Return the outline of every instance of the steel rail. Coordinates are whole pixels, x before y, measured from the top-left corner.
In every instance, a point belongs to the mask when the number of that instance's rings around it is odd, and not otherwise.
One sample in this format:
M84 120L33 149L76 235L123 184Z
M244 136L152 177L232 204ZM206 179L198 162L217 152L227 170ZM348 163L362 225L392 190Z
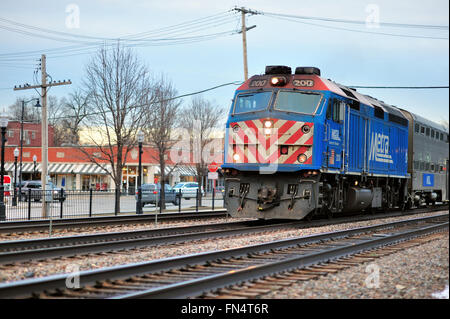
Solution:
M159 260L117 266L94 270L84 271L79 273L80 283L82 287L104 280L111 280L124 279L151 273L155 273L189 265L200 264L220 259L244 257L250 254L261 253L292 247L323 242L391 228L401 227L413 224L426 223L437 223L437 228L448 227L448 214L442 214L423 218L417 218L365 227L361 227L353 229L307 236L303 237L280 240L267 243L225 250L173 257ZM42 278L30 279L4 284L0 284L0 298L23 297L29 297L32 292L41 292L45 290L58 289L65 289L67 277L71 274L61 274ZM446 222L444 225L438 221L445 218ZM389 238L384 236L377 239ZM133 297L129 294L124 297Z
M52 228L57 229L65 229L85 227L92 227L113 225L122 224L129 224L146 223L155 221L155 214L145 214L143 215L132 215L110 216L92 217L68 218L52 220ZM9 233L32 232L43 231L48 230L50 221L47 218L46 220L26 221L22 221L0 222L0 233ZM193 219L196 218L217 218L226 216L226 209L219 209L212 211L186 212L167 213L157 214L158 221Z
M223 288L227 286L259 278L281 272L288 271L338 259L344 257L395 243L438 231L449 227L449 223L445 222L427 227L389 235L382 237L371 238L359 243L351 243L341 247L326 249L322 251L288 259L236 270L203 277L198 279L177 283L161 287L114 297L111 299L131 299L154 298L183 298L194 297L213 290Z
M302 221L278 222L273 224L265 225L258 221L237 221L237 222L175 227L158 229L86 235L39 239L0 242L0 264L10 264L18 262L87 254L108 252L127 249L132 249L142 247L150 247L160 245L166 245L183 242L240 235L287 228L296 228L302 225ZM15 251L6 251L16 249Z
M0 264L10 264L19 262L85 254L105 252L142 247L149 247L157 245L167 245L182 242L238 235L242 235L270 230L287 229L291 228L300 229L353 222L364 221L380 218L403 216L403 214L397 212L381 216L367 215L352 217L343 217L332 220L302 221L284 221L276 220L267 225L265 221L240 221L189 226L169 227L158 229L103 233L47 238L30 239L0 242Z

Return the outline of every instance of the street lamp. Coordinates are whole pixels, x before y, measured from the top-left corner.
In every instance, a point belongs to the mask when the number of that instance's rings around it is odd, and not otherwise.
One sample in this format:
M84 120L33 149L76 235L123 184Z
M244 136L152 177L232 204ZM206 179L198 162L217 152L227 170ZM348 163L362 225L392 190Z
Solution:
M19 194L21 194L22 176L22 166L23 148L23 130L24 114L24 110L25 104L33 101L36 100L35 108L36 107L42 107L39 103L39 98L32 98L32 99L28 101L22 100L21 120L21 124L20 143L20 156L19 175Z
M14 194L13 199L12 206L17 206L17 186L16 188L17 180L17 161L19 154L19 150L20 149L16 148L14 150L14 181L13 185L14 189Z
M33 173L32 179L33 181L35 177L36 167L37 156L35 155L33 155L33 164L34 162Z
M0 221L2 221L6 220L6 210L4 202L4 164L5 160L4 156L6 137L5 139L7 124L8 126L8 117L4 114L3 113L0 117L1 137L1 168L0 176L1 174L0 201Z
M144 139L144 134L141 130L137 133L137 137L139 148L139 156L138 177L138 197L136 211L137 214L143 214L142 205L142 195L141 188L142 180L141 182L142 168L142 146Z

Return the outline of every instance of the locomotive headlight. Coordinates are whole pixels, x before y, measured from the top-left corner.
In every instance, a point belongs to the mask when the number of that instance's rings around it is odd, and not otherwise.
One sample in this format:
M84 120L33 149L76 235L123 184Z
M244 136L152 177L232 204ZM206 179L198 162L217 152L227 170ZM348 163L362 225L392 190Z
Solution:
M268 128L272 127L272 122L270 121L265 121L264 124L265 127Z
M282 86L286 84L287 82L286 78L284 77L272 77L271 80L271 84L274 86Z
M300 154L297 159L299 159L297 160L301 163L305 163L307 160L307 155L303 154Z
M239 161L240 157L239 154L235 153L233 156L234 161Z
M269 128L267 128L264 130L266 135L272 134L271 133L271 129Z

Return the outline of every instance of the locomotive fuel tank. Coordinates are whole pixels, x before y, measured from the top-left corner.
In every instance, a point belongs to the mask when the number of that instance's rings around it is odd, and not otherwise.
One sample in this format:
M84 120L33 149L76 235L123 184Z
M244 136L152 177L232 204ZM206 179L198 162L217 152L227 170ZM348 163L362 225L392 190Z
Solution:
M348 196L346 204L344 207L344 211L359 211L367 208L372 205L372 202L374 198L374 194L372 190L368 188L350 187L347 192Z

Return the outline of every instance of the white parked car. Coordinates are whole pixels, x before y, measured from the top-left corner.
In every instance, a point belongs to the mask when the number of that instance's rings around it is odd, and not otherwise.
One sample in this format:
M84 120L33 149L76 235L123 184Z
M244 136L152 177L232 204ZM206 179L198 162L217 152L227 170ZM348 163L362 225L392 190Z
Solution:
M181 189L181 194L182 198L190 199L191 198L196 198L196 196L198 188L198 183L196 182L183 182L176 184L173 188L177 194L178 193L179 193ZM206 195L205 194L205 193L202 186L202 196Z

